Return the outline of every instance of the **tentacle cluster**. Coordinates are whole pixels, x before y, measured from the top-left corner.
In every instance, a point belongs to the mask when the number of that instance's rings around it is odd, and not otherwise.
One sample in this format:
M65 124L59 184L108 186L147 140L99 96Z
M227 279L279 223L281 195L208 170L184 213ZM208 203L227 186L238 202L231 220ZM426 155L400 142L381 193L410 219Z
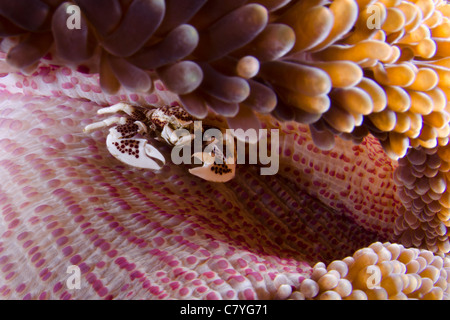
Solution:
M445 1L422 0L410 2L361 0L255 1L236 0L223 3L202 0L186 2L177 0L125 1L116 0L97 2L82 0L67 2L56 0L34 0L0 4L2 22L0 36L17 39L17 45L3 44L8 50L8 63L29 72L48 51L52 51L55 59L78 65L94 60L100 74L102 89L106 92L115 92L122 86L133 91L151 91L153 75L161 79L167 88L180 96L185 108L194 116L205 117L209 108L228 118L251 118L252 112L271 113L284 120L294 120L312 125L315 142L322 148L332 148L336 133L358 142L369 133L377 135L388 153L395 157L402 157L410 145L430 147L447 144L449 114L445 111L448 82L448 40L449 8ZM68 28L70 8L74 3L81 8L80 30Z
M412 246L426 248L434 252L448 252L450 248L447 229L450 225L449 221L450 213L449 190L447 190L449 165L449 146L444 147L437 147L429 149L421 147L409 150L406 156L399 160L399 166L395 173L394 177L399 187L398 193L403 205L400 210L396 223L395 231L401 242L407 246Z
M448 276L450 261L447 257L434 256L429 250L409 249L397 244L376 242L365 248L359 250L342 260L336 260L327 265L321 262L317 263L313 268L311 278L303 281L298 290L292 293L291 298L295 299L346 300L400 300L413 299L436 300L447 298L450 288L448 284Z

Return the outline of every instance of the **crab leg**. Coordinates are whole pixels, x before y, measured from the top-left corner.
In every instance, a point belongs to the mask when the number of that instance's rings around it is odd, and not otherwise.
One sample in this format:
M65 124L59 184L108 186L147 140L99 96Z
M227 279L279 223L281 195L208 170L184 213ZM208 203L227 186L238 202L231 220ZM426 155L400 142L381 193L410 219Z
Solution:
M83 130L86 133L90 132L96 129L109 126L115 124L121 125L126 123L127 119L126 117L121 117L115 116L117 117L111 117L104 120L87 125Z
M106 107L98 110L97 113L97 114L101 114L116 113L121 111L131 116L133 112L135 109L134 107L128 104L121 102L118 103L109 107Z
M174 130L167 125L165 125L161 133L161 137L167 142L170 144L177 146L181 146L188 143L194 139L195 135L193 134L189 134L178 136L177 131L178 130Z

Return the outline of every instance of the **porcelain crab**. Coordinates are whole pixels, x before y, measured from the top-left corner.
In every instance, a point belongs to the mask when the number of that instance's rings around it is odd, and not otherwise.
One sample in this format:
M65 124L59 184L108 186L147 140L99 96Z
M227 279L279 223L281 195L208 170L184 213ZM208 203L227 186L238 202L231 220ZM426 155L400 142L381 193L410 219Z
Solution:
M194 139L194 123L196 119L191 116L182 108L178 106L166 106L158 108L148 108L136 106L121 102L98 110L97 114L125 114L112 116L104 120L90 124L84 128L84 132L88 132L105 127L110 127L106 142L108 151L117 159L131 166L155 170L159 170L165 163L165 157L154 146L149 143L149 138L154 137L159 140L164 141L173 147L180 147L191 143ZM191 174L212 182L225 182L231 180L235 174L235 166L234 155L226 157L222 151L223 141L219 144L217 139L208 139L206 143L205 151L193 153L193 157L199 158L204 165L188 169ZM226 141L233 138L223 134ZM180 131L185 133L180 135Z

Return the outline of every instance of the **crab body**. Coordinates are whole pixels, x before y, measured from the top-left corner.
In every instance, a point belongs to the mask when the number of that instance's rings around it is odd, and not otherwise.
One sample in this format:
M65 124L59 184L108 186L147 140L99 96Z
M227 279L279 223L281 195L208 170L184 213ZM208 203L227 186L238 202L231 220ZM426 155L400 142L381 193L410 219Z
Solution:
M88 132L105 127L111 126L106 141L107 150L117 159L132 166L146 169L159 170L165 163L165 157L153 146L149 142L152 137L165 142L173 147L185 146L194 140L194 123L196 119L192 117L181 107L171 107L167 106L151 109L134 106L124 103L119 103L109 107L99 109L98 114L106 114L125 113L125 116L113 116L99 122L93 123L85 127L84 131ZM235 174L234 156L227 158L219 148L218 141L214 139L207 141L208 148L203 152L194 153L193 156L201 160L204 166L189 169L190 173L203 179L216 182L226 182L233 178ZM232 139L225 135L226 140ZM180 130L183 134L179 135Z

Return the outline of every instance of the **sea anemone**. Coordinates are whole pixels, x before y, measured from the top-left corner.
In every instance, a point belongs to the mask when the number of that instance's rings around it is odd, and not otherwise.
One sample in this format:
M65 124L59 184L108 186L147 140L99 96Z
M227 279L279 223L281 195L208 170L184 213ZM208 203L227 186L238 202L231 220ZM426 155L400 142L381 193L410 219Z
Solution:
M118 0L100 1L19 0L0 3L0 49L4 51L2 146L14 161L4 157L0 167L12 180L2 192L3 216L0 261L5 282L0 291L6 297L67 298L73 294L63 290L56 273L65 274L64 265L53 265L55 255L62 255L73 264L82 267L84 277L91 285L82 297L144 297L150 293L155 297L248 298L447 298L449 241L447 231L450 203L447 187L449 124L447 105L450 83L449 38L450 5L441 0L395 1L314 0L304 1L208 1ZM236 180L222 187L201 183L172 166L156 174L119 166L101 150L102 132L89 137L81 134L81 126L94 121L95 108L120 101L146 105L179 104L196 118L214 118L230 128L279 128L282 133L280 173L274 177L257 177L251 166L239 169ZM29 272L39 273L40 287L33 289L23 270L19 273L11 271L20 258L13 254L14 246L27 253ZM366 279L368 267L381 272L382 277L369 289ZM29 200L20 203L11 199L12 190L18 190ZM131 283L110 276L128 269ZM93 247L84 252L79 233L89 238ZM35 236L43 227L52 235L39 241ZM149 261L160 261L162 268L145 269ZM79 17L79 27L69 27L69 20ZM39 187L27 175L34 176L43 186L41 197ZM254 229L248 235L237 222ZM70 214L57 212L62 202ZM179 248L161 252L157 246ZM214 194L218 199L208 200L205 194ZM208 261L205 271L197 263ZM307 263L322 262L311 268ZM63 127L66 133L58 137Z

